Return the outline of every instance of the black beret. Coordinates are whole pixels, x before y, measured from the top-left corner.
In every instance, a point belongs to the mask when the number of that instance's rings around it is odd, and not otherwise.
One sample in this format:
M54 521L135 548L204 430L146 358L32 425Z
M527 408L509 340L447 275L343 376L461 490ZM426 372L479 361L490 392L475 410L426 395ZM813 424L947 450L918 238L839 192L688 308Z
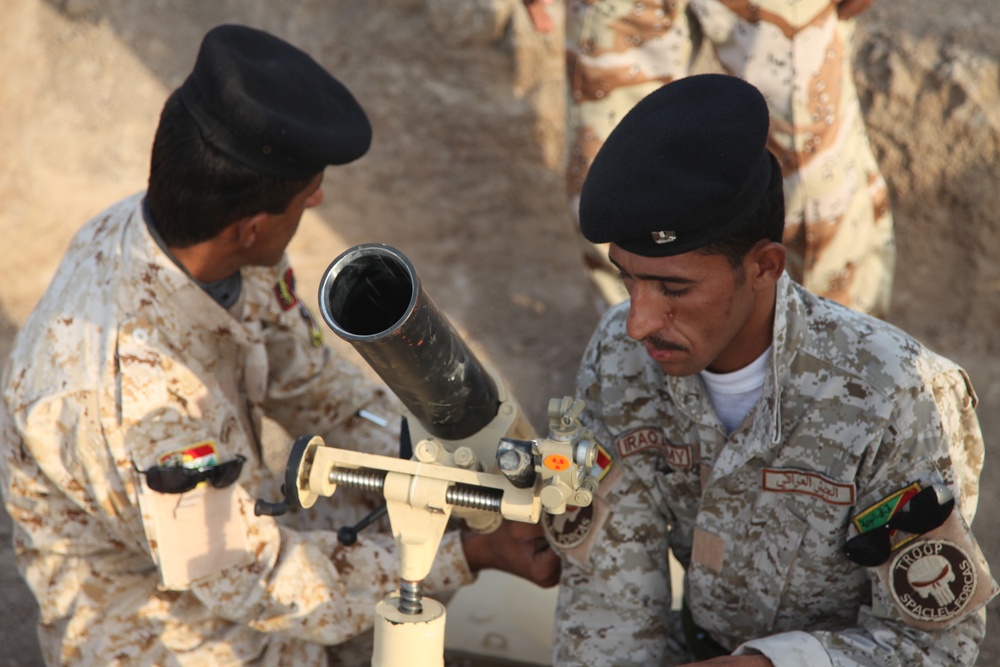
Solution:
M195 121L206 141L245 166L278 178L303 179L319 173L328 165L345 164L365 155L370 145L372 132L367 116L348 89L303 51L266 32L240 25L221 25L210 30L203 39L193 70L179 89L180 101Z
M766 147L769 119L766 101L756 88L736 77L714 74L690 76L664 85L640 101L619 123L596 155L582 188L579 215L582 234L594 243L612 242L632 253L652 257L682 254L709 244L736 229L752 215L766 194L773 170L780 168Z

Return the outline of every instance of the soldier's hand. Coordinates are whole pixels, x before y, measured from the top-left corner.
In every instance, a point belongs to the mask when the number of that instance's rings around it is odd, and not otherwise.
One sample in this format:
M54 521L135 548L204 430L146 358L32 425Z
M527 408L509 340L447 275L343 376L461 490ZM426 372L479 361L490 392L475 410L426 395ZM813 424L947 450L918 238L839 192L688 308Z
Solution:
M521 577L543 587L551 587L558 583L561 570L561 562L558 556L549 546L540 525L505 520L497 530L488 534L480 534L467 530L463 531L462 540L466 558L473 572L483 569L498 569Z

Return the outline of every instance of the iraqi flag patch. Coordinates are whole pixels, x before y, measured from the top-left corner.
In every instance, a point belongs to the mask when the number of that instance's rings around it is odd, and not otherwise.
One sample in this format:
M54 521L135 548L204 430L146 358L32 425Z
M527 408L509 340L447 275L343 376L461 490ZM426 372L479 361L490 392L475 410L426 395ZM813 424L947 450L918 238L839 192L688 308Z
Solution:
M199 469L216 465L220 463L214 440L204 440L186 446L182 449L170 452L159 457L157 465L183 467L191 469Z

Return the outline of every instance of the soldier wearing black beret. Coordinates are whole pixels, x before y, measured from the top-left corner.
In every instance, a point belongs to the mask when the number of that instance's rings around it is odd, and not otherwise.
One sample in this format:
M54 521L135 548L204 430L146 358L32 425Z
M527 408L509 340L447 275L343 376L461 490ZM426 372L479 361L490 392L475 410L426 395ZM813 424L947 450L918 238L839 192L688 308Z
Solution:
M762 95L752 86L732 76L709 74L681 79L655 91L636 105L615 129L596 156L581 193L580 220L582 234L594 243L610 243L609 258L621 270L627 289L644 283L634 279L641 275L657 275L649 258L678 257L672 264L699 262L707 255L725 258L733 270L734 285L719 284L717 275L708 285L720 291L718 299L735 288L741 310L729 313L691 316L691 340L662 343L685 348L685 352L660 348L661 363L670 374L689 375L708 368L733 371L759 356L769 345L775 285L784 272L785 251L781 243L784 215L780 167L767 148L768 111ZM645 338L644 310L637 308L628 321L638 340ZM690 293L693 279L678 280L672 291Z
M339 544L335 528L355 524L372 508L360 494L349 494L312 512L276 518L254 514L255 499L280 497L279 482L264 462L287 459L290 442L261 438L265 416L294 436L318 434L329 443L389 456L399 454L399 407L389 393L324 345L314 319L299 297L285 250L305 210L321 203L324 169L357 160L369 149L373 129L351 92L306 53L271 34L246 26L222 25L205 35L191 74L166 102L154 140L148 189L108 208L79 230L50 285L13 344L0 402L0 472L6 506L18 528L19 568L41 605L39 638L48 663L77 667L116 664L326 665L331 645L340 664L369 664L371 655L352 653L347 642L372 628L376 604L397 587L399 567L393 535L370 527L350 546ZM496 567L551 586L558 575L559 558L538 548L539 526L504 523L493 535L448 531L423 589L440 593L471 582L479 569Z
M630 299L606 311L587 348L578 376L578 393L588 405L582 420L611 453L594 505L568 520L546 522L547 534L564 557L555 639L554 665L721 664L744 667L899 664L933 667L974 664L985 631L983 607L999 590L969 526L974 514L984 451L974 392L964 371L889 324L809 293L784 272L782 179L777 163L767 149L768 109L756 88L736 77L712 74L671 81L633 106L600 149L582 187L580 227L588 240L607 244ZM668 548L685 571L681 610L673 611Z
M215 238L235 221L247 220L237 228L243 244L259 243L269 230L265 220L253 218L255 214L284 212L297 194L309 189L308 206L320 203L322 174L327 165L342 165L356 160L368 151L373 133L368 118L350 91L307 54L269 33L241 25L221 25L206 33L191 73L166 102L153 145L146 214L159 239L184 263L192 253L187 249ZM231 265L187 267L194 277L209 283L232 274ZM276 239L262 260L275 264L291 235Z

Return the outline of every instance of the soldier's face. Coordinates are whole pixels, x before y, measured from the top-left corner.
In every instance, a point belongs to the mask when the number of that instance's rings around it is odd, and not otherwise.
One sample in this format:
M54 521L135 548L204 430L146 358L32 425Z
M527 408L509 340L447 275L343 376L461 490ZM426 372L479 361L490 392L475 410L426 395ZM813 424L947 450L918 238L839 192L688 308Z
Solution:
M666 374L674 376L689 376L707 368L714 372L731 372L747 365L766 349L770 342L773 305L765 318L760 294L763 284L759 279L752 252L743 261L743 271L735 270L724 256L691 252L668 257L646 257L627 252L612 243L609 254L611 261L617 266L631 299L627 322L628 336L644 344L650 357L657 361ZM773 304L773 281L770 300Z

